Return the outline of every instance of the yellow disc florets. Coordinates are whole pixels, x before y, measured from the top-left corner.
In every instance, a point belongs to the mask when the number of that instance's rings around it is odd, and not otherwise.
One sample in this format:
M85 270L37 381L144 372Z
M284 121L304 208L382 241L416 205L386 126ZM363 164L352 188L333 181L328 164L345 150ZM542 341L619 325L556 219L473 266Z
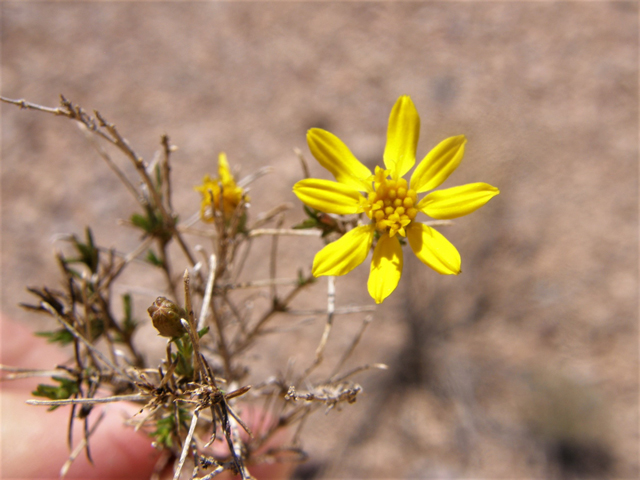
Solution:
M397 232L402 236L406 236L405 227L413 221L418 212L415 206L417 202L417 194L414 190L409 188L406 180L402 178L395 180L389 178L390 171L376 166L375 174L372 179L374 191L369 194L364 210L367 216L375 222L377 231L388 232L392 238Z

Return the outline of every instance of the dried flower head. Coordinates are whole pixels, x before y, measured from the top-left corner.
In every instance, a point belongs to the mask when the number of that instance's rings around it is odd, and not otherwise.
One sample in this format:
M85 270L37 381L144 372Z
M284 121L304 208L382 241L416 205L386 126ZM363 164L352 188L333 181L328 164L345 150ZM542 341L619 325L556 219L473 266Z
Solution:
M168 337L177 337L184 334L185 330L181 323L181 319L186 317L186 312L180 307L163 296L159 296L148 309L148 312L151 317L154 326L158 331L161 336Z

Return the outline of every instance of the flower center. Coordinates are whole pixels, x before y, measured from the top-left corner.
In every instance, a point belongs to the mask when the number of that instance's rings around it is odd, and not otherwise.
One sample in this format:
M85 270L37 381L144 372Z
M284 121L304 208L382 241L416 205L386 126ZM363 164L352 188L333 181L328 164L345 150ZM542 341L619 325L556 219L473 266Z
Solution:
M374 191L369 194L367 203L364 209L367 216L375 222L377 230L388 233L392 238L397 232L402 236L406 236L405 227L413 221L418 212L415 206L417 202L417 194L414 190L409 188L406 180L402 178L395 180L389 178L389 171L377 167L373 179Z

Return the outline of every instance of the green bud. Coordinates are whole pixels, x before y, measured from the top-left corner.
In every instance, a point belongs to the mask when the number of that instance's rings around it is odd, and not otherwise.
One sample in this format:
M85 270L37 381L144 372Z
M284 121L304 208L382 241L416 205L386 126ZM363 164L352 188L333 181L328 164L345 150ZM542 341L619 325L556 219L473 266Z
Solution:
M181 323L181 318L187 318L185 310L161 295L155 301L148 309L150 315L154 326L158 331L161 336L168 337L177 337L184 334L185 330Z

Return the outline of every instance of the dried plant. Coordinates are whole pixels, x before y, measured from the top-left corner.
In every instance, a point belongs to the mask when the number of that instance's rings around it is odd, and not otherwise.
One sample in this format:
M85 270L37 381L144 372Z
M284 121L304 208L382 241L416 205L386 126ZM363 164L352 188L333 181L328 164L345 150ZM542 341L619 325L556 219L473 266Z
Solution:
M184 223L173 209L170 160L174 148L166 135L161 138L160 153L150 164L138 155L113 124L96 111L92 115L62 96L59 108L49 108L20 100L0 99L13 105L68 118L81 126L98 152L136 200L140 213L132 214L128 223L143 234L139 246L126 254L99 246L88 226L84 238L66 237L74 253L56 255L65 286L62 292L46 286L29 289L38 301L23 307L52 317L58 327L41 333L54 343L73 346L73 360L50 374L54 384L40 384L33 394L48 400L28 400L29 404L56 407L70 404L69 447L73 447L72 426L76 420L84 422L84 438L79 444L90 458L90 437L100 420L90 423L92 407L100 403L126 401L140 404L140 411L129 423L151 435L154 445L163 452L157 471L164 463L174 461L174 478L210 479L225 471L251 479L247 466L266 462L299 461L305 458L299 435L309 415L320 410L329 411L355 402L363 388L352 379L365 370L387 368L377 362L344 370L370 321L369 316L327 376L320 374L335 315L373 310L370 306L336 308L334 275L344 275L357 266L373 251L368 290L378 304L396 289L403 269L402 246L407 243L422 262L441 274L460 274L460 255L453 245L431 227L476 211L500 191L483 182L431 192L418 201L418 194L438 187L460 164L466 140L462 135L444 140L418 164L409 182L402 177L414 166L420 119L409 96L400 97L391 112L384 156L385 168L376 167L375 173L358 161L340 139L321 129L311 129L306 136L313 156L335 176L336 182L310 178L304 157L297 151L305 178L294 185L294 193L305 203L306 221L289 229L283 228L285 204L251 218L247 185L269 171L266 167L237 182L224 153L219 154L218 177L204 176L203 184L195 188L202 196L199 212ZM249 372L248 351L259 349L266 334L279 333L272 327L275 316L290 314L291 301L320 275L328 276L327 309L308 313L326 315L326 324L314 355L300 372L291 366L269 365L274 373L251 386L246 384ZM133 314L131 292L122 296L123 313L114 312L114 286L134 260L142 260L164 278L166 288L147 309L154 328L167 339L165 356L159 365L148 365L135 340L139 324ZM300 269L297 279L277 279L277 241L282 235L321 236L329 243L317 253L310 274ZM266 258L271 277L238 282L254 238L271 236L271 255ZM107 142L134 164L139 180L129 179L100 142ZM249 297L241 292L248 288L262 288L270 303L261 313L248 308ZM168 254L170 244L178 244L189 264L175 266ZM263 416L253 433L244 416L253 409ZM44 373L4 367L6 380L19 375ZM273 441L283 429L293 433L289 444ZM184 238L187 232L211 247L192 245ZM425 213L437 221L414 222L418 213ZM63 475L79 452L76 448L63 468ZM277 286L288 285L288 292L280 296ZM192 228L199 219L207 228Z
M306 457L299 437L308 415L354 403L362 389L352 378L365 370L386 367L376 363L343 370L369 323L368 316L329 376L321 377L316 369L322 362L335 315L372 311L372 306L336 307L333 277L329 279L326 325L314 356L301 371L272 364L272 371L279 372L252 386L245 384L248 372L247 353L259 347L266 334L273 334L272 321L277 314L287 315L292 300L316 278L301 269L297 279L276 278L276 244L281 235L324 236L342 234L356 225L356 218L344 219L305 207L309 218L295 229L282 228L287 204L257 215L252 223L246 186L270 170L263 169L236 183L223 153L219 159L219 178L205 177L203 185L196 188L203 196L199 214L194 217L206 223L207 229L193 228L193 221L182 222L173 208L170 163L174 148L167 136L161 138L159 155L153 162L144 161L115 126L96 111L91 114L62 96L59 108L51 108L19 100L0 98L5 103L70 119L82 128L96 150L134 198L141 213L133 213L127 222L143 235L136 249L126 253L100 246L88 226L83 239L73 234L65 238L74 253L56 255L65 288L61 290L45 286L29 289L36 301L22 306L51 318L56 326L38 334L61 346L72 345L73 358L49 372L51 382L37 387L29 404L55 408L70 406L68 437L70 457L60 472L63 476L82 448L91 461L91 436L101 423L91 415L94 405L112 402L135 402L141 411L128 422L149 434L156 448L163 451L156 471L173 461L175 479L186 476L209 480L225 470L250 479L249 465L268 462L301 461ZM166 289L148 309L150 320L160 335L167 338L165 358L157 365L149 365L136 342L140 321L134 318L132 292L122 295L123 312L114 311L114 287L128 267L141 260L165 279ZM260 236L271 236L270 278L238 282L253 239ZM268 309L254 313L244 306L246 288L262 288L270 300ZM138 181L128 177L102 143L110 144L135 166ZM42 376L45 372L2 366L4 380L27 376ZM178 244L189 264L180 266L167 255L171 244ZM260 412L259 429L251 430L242 416L252 409ZM72 434L74 421L84 422L84 437L75 450ZM273 443L272 439L283 429L293 433L288 444ZM198 236L210 249L187 242L185 232ZM276 286L290 286L285 295L279 295Z

